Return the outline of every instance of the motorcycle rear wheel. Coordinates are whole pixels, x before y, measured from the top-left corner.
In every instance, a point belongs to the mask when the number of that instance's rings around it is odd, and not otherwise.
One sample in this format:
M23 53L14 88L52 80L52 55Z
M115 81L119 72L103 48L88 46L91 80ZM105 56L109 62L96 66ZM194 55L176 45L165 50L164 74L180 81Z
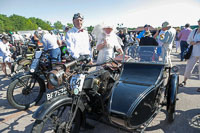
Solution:
M81 113L78 109L74 120L72 124L72 127L69 132L68 130L67 132L66 125L68 123L67 118L68 115L69 117L69 113L68 113L71 108L71 103L66 103L54 108L50 113L46 114L45 119L43 120L36 120L33 126L31 133L44 133L48 132L61 133L79 133L81 124ZM69 108L69 109L67 108L68 106Z

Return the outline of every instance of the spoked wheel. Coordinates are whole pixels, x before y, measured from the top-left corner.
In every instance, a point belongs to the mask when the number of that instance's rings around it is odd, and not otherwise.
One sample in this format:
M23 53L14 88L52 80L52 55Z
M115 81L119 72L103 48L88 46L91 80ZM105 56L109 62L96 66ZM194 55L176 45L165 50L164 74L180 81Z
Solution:
M42 97L43 94L45 89L45 86L41 79L33 76L34 75L25 75L13 81L9 86L7 92L7 98L9 103L14 107L20 110L28 109L28 108L33 106L37 104Z
M174 74L170 76L170 80L169 84L170 83L169 85L167 99L167 105L168 117L168 121L169 123L173 122L175 118L176 102L178 90L179 77L176 75Z
M78 109L73 122L70 128L67 128L67 127L69 123L69 119L71 108L71 103L65 103L63 106L63 104L57 107L52 111L48 114L46 115L44 120L36 120L34 124L32 129L32 133L79 133L81 124L81 114L79 109Z

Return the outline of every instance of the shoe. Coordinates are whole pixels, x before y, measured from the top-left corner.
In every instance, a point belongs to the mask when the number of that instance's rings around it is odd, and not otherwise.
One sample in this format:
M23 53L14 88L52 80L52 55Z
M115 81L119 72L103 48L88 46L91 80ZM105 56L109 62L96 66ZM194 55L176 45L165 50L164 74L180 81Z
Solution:
M197 92L200 92L200 88L197 88Z
M180 86L178 87L184 87L186 84L186 82L184 81L178 85Z

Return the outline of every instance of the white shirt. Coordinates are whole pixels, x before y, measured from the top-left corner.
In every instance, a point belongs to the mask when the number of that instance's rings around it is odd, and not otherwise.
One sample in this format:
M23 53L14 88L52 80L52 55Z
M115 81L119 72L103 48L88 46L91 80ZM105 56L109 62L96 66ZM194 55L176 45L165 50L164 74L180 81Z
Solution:
M105 33L102 33L98 38L96 47L101 44L105 42L103 41L106 40L107 44L105 45L107 46L99 50L98 58L97 59L97 63L102 63L108 60L110 59L108 58L113 58L114 56L114 46L116 49L120 49L121 47L119 42L118 39L117 35L113 32L111 32L110 35L106 35Z
M47 33L45 34L44 34L42 38L42 42L44 45L44 50L54 49L59 48L58 44L57 43L57 36L56 35L52 35Z
M89 36L87 31L85 30L82 31L84 32L79 32L79 30L75 27L71 28L67 33L65 39L66 37L66 43L68 51L72 57L76 59L79 58L80 55L90 55L90 57L92 57L91 48L89 41Z
M161 40L160 38L160 41L163 42L163 46L167 49L170 48L168 49L172 49L173 44L176 34L176 30L175 29L171 27L170 29L165 32L164 39Z
M13 36L14 41L24 41L24 39L21 35L17 34L16 34L11 35Z
M163 44L163 42L159 40L165 39L164 38L165 31L161 30L158 36L157 43L158 41L159 46L162 46Z
M197 33L198 31L196 33L194 37L195 30L195 28L189 35L187 41L189 45L193 40L195 42L200 41L200 33ZM193 47L192 56L196 56L200 57L200 43L199 43L195 45L193 45Z
M0 56L5 57L12 55L11 54L10 50L9 49L9 45L8 41L5 45L0 39Z

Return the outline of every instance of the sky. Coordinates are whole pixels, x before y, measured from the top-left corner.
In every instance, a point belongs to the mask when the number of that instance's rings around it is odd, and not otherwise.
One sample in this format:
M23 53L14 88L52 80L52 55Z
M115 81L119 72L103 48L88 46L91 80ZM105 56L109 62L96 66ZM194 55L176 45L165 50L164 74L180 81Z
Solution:
M53 23L57 21L61 21L65 25L68 23L72 23L73 14L80 12L84 17L84 26L94 26L98 24L103 22L112 25L117 26L117 24L122 24L126 27L133 27L144 26L146 23L154 27L160 27L164 21L168 21L172 26L180 26L184 25L188 23L192 25L197 25L197 22L200 18L200 0L0 0L0 14L4 14L8 16L15 14L26 17L37 17L50 22Z

